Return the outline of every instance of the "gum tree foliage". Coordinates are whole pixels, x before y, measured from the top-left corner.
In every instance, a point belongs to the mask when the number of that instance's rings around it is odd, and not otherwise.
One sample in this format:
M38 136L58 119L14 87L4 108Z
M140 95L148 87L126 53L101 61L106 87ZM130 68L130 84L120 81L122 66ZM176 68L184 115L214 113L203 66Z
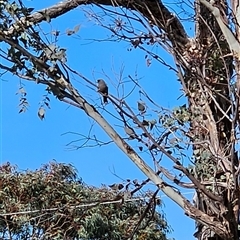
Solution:
M4 60L0 66L4 70L24 79L46 86L48 92L56 96L58 100L65 102L74 106L91 118L103 129L116 146L126 154L147 177L153 183L180 207L184 210L185 214L197 222L197 229L195 236L199 239L238 239L239 192L238 179L239 172L238 149L239 125L239 68L240 46L239 41L240 7L239 0L223 1L225 0L213 1L201 0L176 2L175 7L189 8L188 21L195 25L195 32L193 37L189 38L183 19L175 13L176 9L168 8L166 4L161 1L153 0L90 0L71 0L59 2L48 8L35 12L31 9L24 7L23 1L15 2L1 1L0 10L1 24L0 39L6 46L1 52L1 56ZM138 79L129 76L129 79L144 96L144 101L138 101L138 109L125 100L124 96L111 92L108 99L118 117L120 123L132 140L124 139L115 128L107 114L100 113L97 107L87 100L80 88L75 87L72 80L72 75L92 88L96 87L93 80L86 77L76 69L72 69L66 62L67 53L64 49L50 41L46 42L36 27L43 22L48 22L76 8L84 9L87 5L96 6L103 11L100 17L93 12L89 12L93 20L111 32L113 40L120 41L127 41L135 51L139 50L147 52L147 62L155 61L159 62L159 67L167 67L176 74L182 86L182 90L187 100L187 104L173 109L164 109L151 99L151 94L146 93L139 84ZM175 65L171 66L154 50L154 46L159 46L165 49L173 58ZM189 188L197 190L193 202L188 200L181 193L181 188ZM164 156L168 158L176 173L163 166L159 160ZM27 105L26 92L21 88L22 99L20 111L25 111ZM46 97L45 106L40 108L38 113L41 120L45 115L46 107L49 103L50 98ZM148 164L141 151L148 152L154 167ZM156 117L153 121L146 116L150 111ZM68 35L74 34L78 31L78 27L68 31ZM183 161L188 163L191 158L192 166L183 165ZM119 79L118 86L123 86L124 82ZM192 156L188 156L188 149L192 149ZM104 19L112 18L108 25ZM52 33L58 38L59 32ZM138 141L138 148L133 144Z
M0 235L1 239L106 239L142 239L149 239L162 240L166 239L166 233L170 230L167 225L163 214L156 212L156 207L161 205L160 200L155 197L155 195L149 192L141 196L139 195L129 201L122 202L121 197L122 192L120 187L112 189L105 186L98 188L87 186L77 175L76 171L72 166L54 162L52 162L35 171L19 171L16 167L8 163L0 167L0 182L1 186L0 195ZM123 190L124 188L123 184L119 184Z

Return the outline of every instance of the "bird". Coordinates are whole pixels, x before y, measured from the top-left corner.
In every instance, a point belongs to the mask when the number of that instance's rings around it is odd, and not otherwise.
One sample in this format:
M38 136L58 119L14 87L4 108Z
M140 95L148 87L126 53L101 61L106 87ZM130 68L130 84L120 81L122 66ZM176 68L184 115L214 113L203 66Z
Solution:
M133 129L134 128L128 127L130 126L125 125L124 129L126 133L130 138L128 139L135 139L137 136Z
M138 101L138 109L141 113L145 113L146 111L146 106L144 102L142 102Z
M103 79L99 79L98 81L97 79L98 87L98 91L103 94L103 102L106 103L108 102L107 98L108 92L108 87L104 80Z

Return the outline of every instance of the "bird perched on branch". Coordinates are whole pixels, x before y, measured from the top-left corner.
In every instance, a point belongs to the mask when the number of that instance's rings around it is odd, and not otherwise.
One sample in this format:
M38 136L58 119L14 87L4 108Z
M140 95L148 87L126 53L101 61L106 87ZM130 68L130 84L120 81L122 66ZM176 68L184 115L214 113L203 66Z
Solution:
M100 79L98 81L97 79L98 87L98 91L103 94L103 102L106 103L108 102L107 98L108 92L108 87L104 80Z
M126 133L130 138L130 139L134 139L138 137L137 136L133 129L134 128L132 128L127 125L125 125L124 129Z

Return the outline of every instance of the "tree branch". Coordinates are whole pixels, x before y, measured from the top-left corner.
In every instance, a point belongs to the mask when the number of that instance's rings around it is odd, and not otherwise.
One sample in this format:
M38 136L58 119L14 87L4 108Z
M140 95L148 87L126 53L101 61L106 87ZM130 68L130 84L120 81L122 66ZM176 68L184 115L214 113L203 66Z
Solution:
M62 1L50 7L41 10L30 15L26 17L22 17L19 21L15 22L7 31L3 31L3 34L9 36L13 35L13 33L20 32L24 30L30 26L29 22L35 25L39 23L48 19L53 19L58 17L82 5L92 4L99 5L104 5L116 7L122 7L133 10L137 11L141 14L160 29L167 33L168 37L172 44L177 45L183 49L184 49L189 40L183 26L179 20L174 14L169 11L161 1L153 0L137 0L133 1L119 0L73 0L65 0L67 1Z
M223 225L217 221L214 220L214 217L209 217L208 215L194 207L190 202L170 185L163 181L163 179L159 177L131 147L127 142L122 139L118 134L111 126L96 109L83 98L71 84L72 83L65 81L67 80L61 79L65 84L66 88L73 96L81 109L85 111L85 113L97 122L100 126L108 135L115 143L135 164L153 183L161 189L161 190L165 194L176 203L185 211L187 215L194 219L196 219L205 225L210 226L211 229L216 232L220 235L224 235L225 229Z

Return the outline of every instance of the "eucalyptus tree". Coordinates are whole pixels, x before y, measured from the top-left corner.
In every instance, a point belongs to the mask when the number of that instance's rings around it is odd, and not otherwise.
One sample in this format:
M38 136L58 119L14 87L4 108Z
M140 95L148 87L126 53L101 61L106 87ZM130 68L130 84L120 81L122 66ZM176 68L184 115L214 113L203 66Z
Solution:
M118 196L122 195L126 185L119 183L117 188L111 188L107 186L102 186L98 188L86 185L78 176L75 168L70 165L55 162L51 162L34 171L20 171L17 167L7 163L0 166L1 195L0 207L1 211L0 216L0 238L5 239L91 239L149 239L162 240L167 239L166 235L170 230L163 213L156 209L162 204L160 199L156 197L156 193L140 194L135 193L136 196L123 202ZM130 180L127 185L134 185Z
M115 144L146 176L152 182L184 211L187 216L197 221L198 227L195 237L199 239L238 239L239 192L238 179L239 170L238 157L239 115L239 55L240 51L239 36L239 1L212 1L200 0L175 2L173 10L165 2L154 0L133 1L127 0L71 0L59 2L49 7L35 12L30 8L26 8L23 2L0 1L1 26L0 41L4 43L1 53L2 61L0 68L27 81L31 81L46 86L47 91L55 95L58 100L74 106L91 118L98 124ZM103 12L101 16L88 9L90 18L111 32L112 41L127 41L135 51L140 50L147 53L147 63L151 65L151 60L159 63L159 77L164 66L177 74L177 79L181 84L187 103L174 109L164 109L151 99L151 94L145 91L134 77L129 76L129 81L144 95L144 101L138 101L137 110L126 100L125 95L118 94L118 87L115 92L103 91L90 79L67 63L67 51L53 42L37 30L43 22L48 22L77 8L84 10L88 5L97 7ZM72 76L95 90L95 94L101 94L113 107L113 115L118 116L119 121L130 138L124 139L109 118L101 112L88 100L80 88L75 87ZM176 63L170 66L155 50L155 46L163 47ZM193 203L180 192L184 188L190 188L196 191ZM25 111L27 104L24 89L20 88L22 98L20 111ZM49 100L46 96L45 107L41 106L38 112L40 118L44 119ZM194 36L190 37L186 27L188 23L195 27ZM75 35L80 28L76 25L74 29L67 31L66 35ZM161 165L160 159L164 156L169 159L168 167ZM150 111L156 114L155 120L149 120L147 116ZM148 158L152 159L152 166L141 152L149 153ZM169 172L169 163L172 163L175 173ZM58 31L51 33L57 38L62 37ZM184 165L184 159L192 162L192 166ZM125 83L119 79L117 86L123 87ZM187 21L182 18L182 11L188 16ZM107 107L102 110L107 112ZM137 140L138 146L134 145Z

